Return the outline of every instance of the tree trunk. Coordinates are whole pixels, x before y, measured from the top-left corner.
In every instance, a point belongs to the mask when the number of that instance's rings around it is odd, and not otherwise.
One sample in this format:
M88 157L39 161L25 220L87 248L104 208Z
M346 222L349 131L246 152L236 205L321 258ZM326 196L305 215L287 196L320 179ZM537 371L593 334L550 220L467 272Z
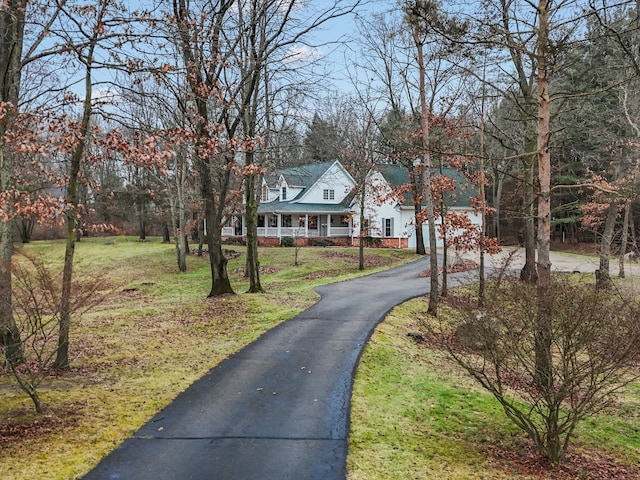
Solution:
M485 294L485 255L486 217L487 210L486 207L486 197L485 182L486 178L485 167L485 150L484 146L485 134L484 128L485 120L485 103L486 97L483 83L481 104L480 139L479 173L480 173L479 183L480 207L481 220L479 242L479 276L478 299L478 304L480 307L484 306ZM499 216L499 210L496 210L496 216ZM483 68L483 81L485 77Z
M610 289L613 285L610 275L610 264L611 246L613 239L618 210L618 206L617 202L611 202L607 210L607 214L603 233L601 238L599 260L599 268L595 271L596 283L596 288L601 289Z
M548 59L549 55L548 30L548 18L549 14L547 0L540 0L538 5L539 25L539 31L537 41L537 90L538 106L537 139L539 192L538 199L538 221L537 248L538 252L537 307L537 313L534 343L535 355L535 381L538 387L550 392L553 384L553 368L551 348L552 344L552 318L553 312L549 292L551 285L550 239L551 212L550 203L550 184L551 174L549 145L550 129L550 98L548 88Z
M11 280L12 270L12 245L11 222L0 223L0 319L2 330L2 345L6 361L10 364L14 365L20 363L24 360L20 333L15 321L13 314L12 301L12 284Z
M627 251L628 235L629 225L629 221L631 210L631 201L626 201L624 211L623 223L619 256L619 271L618 275L620 279L625 277L625 256Z
M221 188L218 195L214 195L211 171L211 154L196 155L195 161L198 171L200 182L200 196L203 203L204 216L208 231L207 241L210 263L212 284L209 297L230 293L234 293L227 274L227 261L222 252L222 226L221 221L223 212L223 208L230 179L229 166L223 168ZM204 140L210 135L207 129L208 121L208 113L206 103L201 99L197 99L198 110L201 115L197 127L198 135Z
M165 220L162 227L163 243L169 243L170 241L170 233L169 229L168 222Z
M366 188L362 188L361 194L359 200L360 215L359 244L359 270L362 271L365 269L364 244L365 232L364 228L364 224L366 217L365 206L366 208ZM366 183L366 179L361 186L365 187Z
M441 291L441 295L445 298L448 294L448 274L447 269L449 265L447 238L446 233L444 233L442 238L443 242L442 282ZM441 217L442 226L445 224L445 211L446 207L443 202L440 207L442 212Z
M430 279L429 303L427 311L430 315L437 316L439 289L438 272L437 243L433 197L431 190L431 163L430 146L429 142L430 138L430 112L427 106L426 91L426 76L423 52L423 44L420 38L419 30L419 26L414 26L413 33L414 40L417 50L417 59L419 71L419 89L420 93L422 145L424 158L422 159L423 167L422 175L423 191L429 235Z
M33 383L26 378L21 377L23 374L18 371L15 364L11 364L11 371L19 386L29 397L33 402L36 413L41 414L43 413L42 405L35 382Z
M633 215L630 215L629 222L629 226L632 248L632 250L637 256L640 252L637 244L636 235L635 224Z
M140 168L135 168L135 178L137 195L136 198L138 219L139 231L139 240L142 241L146 240L147 216L147 196L145 190L145 172Z
M8 0L0 11L0 64L2 71L0 78L0 101L8 104L16 110L8 110L3 122L0 122L0 192L6 192L14 188L14 172L13 155L9 148L2 140L6 132L10 130L17 111L19 100L19 93L21 74L21 61L24 31L26 0ZM20 334L13 315L12 288L12 281L13 221L0 222L0 335L6 360L11 364L21 363L24 359Z
M245 273L249 279L249 288L247 293L259 293L263 292L260 280L257 225L259 204L256 183L261 177L254 171L248 171L244 178L245 192L245 218L247 231L246 235L247 259ZM258 106L258 96L249 90L244 95L247 108L243 117L244 134L249 138L255 138L256 132L256 118ZM255 157L253 148L248 148L245 152L245 166L253 167L255 163ZM297 237L294 237L295 261L296 266L298 249ZM255 70L258 66L254 66L253 75L259 74Z
M80 140L72 155L66 194L67 205L66 216L66 241L63 271L59 326L58 346L56 358L53 364L54 369L69 370L69 340L71 308L71 295L75 246L75 232L77 224L78 206L79 200L78 185L80 168L90 133L90 124L92 109L91 101L92 97L92 83L91 66L93 59L93 51L95 47L95 37L90 45L86 60L85 89L85 97L80 134Z
M143 241L146 240L146 201L142 198L141 194L138 202L139 206L138 210L139 218L139 240Z
M186 234L184 233L185 223L184 218L184 214L178 214L178 218L179 218L177 227L175 231L176 232L175 239L176 245L177 265L180 272L187 272L187 265L186 261L187 251L188 247Z
M171 231L174 231L173 241L175 248L177 266L180 272L186 271L186 259L184 255L185 250L181 240L184 236L181 232L181 225L184 223L180 221L180 216L178 204L179 202L179 194L174 195L169 195L170 212L171 222ZM180 176L177 174L176 178Z
M416 254L425 256L426 252L423 232L422 209L422 199L425 195L423 186L422 173L418 173L420 166L413 166L411 173L412 184L411 185L414 204L415 233L416 235Z
M198 241L197 256L202 258L203 254L203 246L205 242L204 225L204 221L203 223L202 219L198 218L197 221L197 231Z
M256 196L256 174L252 174L245 176L245 216L247 232L246 236L247 244L247 272L249 280L249 286L248 293L258 293L263 292L261 285L259 271L258 242L257 226L258 208L258 202ZM246 162L253 161L253 153L247 152L245 156Z
M34 217L21 216L19 219L19 230L21 243L30 243L31 238L32 234L36 221Z
M535 176L534 172L535 168L535 156L531 155L524 163L524 235L525 263L521 271L520 276L521 280L532 284L536 283L538 276L536 265L536 247L535 214ZM531 148L527 151L535 151L535 148Z
M493 205L495 212L493 215L493 233L496 238L500 239L501 237L500 223L501 211L500 207L504 182L504 174L498 172L496 168L494 172L493 199Z
M186 229L187 224L186 215L186 203L185 186L188 166L186 161L182 158L177 160L175 182L176 182L175 189L176 193L175 198L171 200L174 222L175 239L176 245L177 263L179 271L183 272L187 272L187 264L186 259L188 251L188 243Z
M209 231L208 240L208 244L212 277L212 287L208 296L211 297L235 293L231 286L227 270L227 260L222 251L222 221L227 194L230 183L231 172L234 161L232 152L223 154L225 163L219 175L218 201L215 205L210 201L205 201L209 206L210 210L209 214L211 219ZM211 189L212 184L210 175L203 182L204 188ZM213 193L210 189L212 195L207 198L213 198Z

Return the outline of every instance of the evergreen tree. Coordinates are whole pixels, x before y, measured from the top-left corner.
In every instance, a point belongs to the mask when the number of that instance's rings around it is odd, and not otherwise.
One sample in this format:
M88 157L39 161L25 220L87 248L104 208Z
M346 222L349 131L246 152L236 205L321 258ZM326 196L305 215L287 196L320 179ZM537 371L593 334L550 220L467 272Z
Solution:
M344 141L341 135L337 124L323 119L318 113L315 113L311 122L308 128L303 142L305 163L317 163L342 159L344 156Z

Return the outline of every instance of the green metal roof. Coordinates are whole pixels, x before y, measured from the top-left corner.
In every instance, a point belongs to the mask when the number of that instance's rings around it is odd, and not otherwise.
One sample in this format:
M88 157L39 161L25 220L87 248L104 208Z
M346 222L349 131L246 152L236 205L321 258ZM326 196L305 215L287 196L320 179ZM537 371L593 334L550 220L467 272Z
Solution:
M277 202L260 203L258 210L258 214L273 213L339 213L345 213L349 211L349 207L342 202L341 204L304 203Z
M308 188L315 184L318 180L335 162L335 160L333 161L320 163L315 163L302 166L283 169L277 172L277 178L283 176L288 185L292 186Z
M455 168L449 167L443 167L441 173L440 168L434 167L432 170L432 175L437 176L441 174L453 179L456 187L452 197L452 193L445 193L445 201L448 206L457 207L470 207L469 199L479 194L473 187L470 181L466 178L462 172ZM408 168L400 164L383 164L376 167L391 186L397 186L408 185L410 182ZM405 192L403 206L413 206L412 196L410 192Z

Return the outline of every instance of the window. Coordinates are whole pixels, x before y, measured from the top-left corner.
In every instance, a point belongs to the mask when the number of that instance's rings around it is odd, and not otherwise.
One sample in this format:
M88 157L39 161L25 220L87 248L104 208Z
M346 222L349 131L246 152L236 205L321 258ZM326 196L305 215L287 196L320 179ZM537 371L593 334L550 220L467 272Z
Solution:
M263 228L265 227L265 216L263 215L258 215L257 222L257 226Z
M281 189L281 200L286 200L287 198L287 188L286 186L282 186Z
M331 226L337 226L344 227L349 225L349 217L344 215L331 215Z
M282 218L282 227L292 227L292 215L283 215Z
M278 226L277 223L277 216L275 215L269 215L268 219L270 228L274 228Z
M335 190L331 189L324 189L323 192L323 199L326 200L334 200L335 198Z
M262 188L261 201L265 202L269 200L269 188L267 185L263 185Z
M309 216L308 219L308 226L309 230L317 230L318 228L318 217L314 215L315 216Z
M386 237L393 237L393 218L384 218L383 221L383 236Z

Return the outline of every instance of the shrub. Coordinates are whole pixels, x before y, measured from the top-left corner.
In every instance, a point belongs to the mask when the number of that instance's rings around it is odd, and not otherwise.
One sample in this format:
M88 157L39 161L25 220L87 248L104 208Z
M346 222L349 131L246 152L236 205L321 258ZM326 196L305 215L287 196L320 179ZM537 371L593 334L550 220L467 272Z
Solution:
M295 242L293 237L282 237L280 241L280 246L283 247L293 247L295 246Z
M551 344L550 375L548 381L542 382L537 379L535 351L537 310L539 304L535 286L513 280L504 280L488 285L483 307L463 305L465 320L455 328L445 328L440 337L453 358L483 387L493 394L508 417L532 439L540 453L554 463L559 463L566 451L577 423L605 408L615 399L615 394L640 376L636 363L640 358L640 309L635 298L618 291L595 290L592 286L573 283L566 277L555 276L547 300L551 310L551 328L548 333Z
M23 255L24 260L14 266L13 299L13 312L20 337L24 354L23 361L19 363L5 362L9 368L18 385L31 399L37 413L43 412L39 389L42 380L51 374L52 365L57 353L61 298L61 289L60 282L55 280L61 275L53 272L40 258ZM102 280L76 278L72 286L72 294L70 312L76 318L98 305L104 300L107 288Z

